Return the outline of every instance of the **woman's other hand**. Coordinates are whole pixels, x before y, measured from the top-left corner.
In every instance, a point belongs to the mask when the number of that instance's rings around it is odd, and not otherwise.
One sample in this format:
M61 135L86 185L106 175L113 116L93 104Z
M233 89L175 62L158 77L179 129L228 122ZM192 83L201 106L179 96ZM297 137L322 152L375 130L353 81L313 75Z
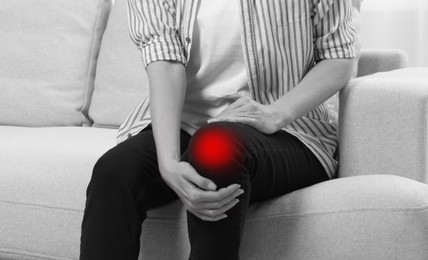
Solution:
M272 106L268 105L264 105L257 102L245 96L242 96L229 106L225 109L216 117L207 121L209 123L223 121L242 123L250 126L265 134L271 134L281 129L279 126L282 121L284 121L281 117L280 113L274 110Z

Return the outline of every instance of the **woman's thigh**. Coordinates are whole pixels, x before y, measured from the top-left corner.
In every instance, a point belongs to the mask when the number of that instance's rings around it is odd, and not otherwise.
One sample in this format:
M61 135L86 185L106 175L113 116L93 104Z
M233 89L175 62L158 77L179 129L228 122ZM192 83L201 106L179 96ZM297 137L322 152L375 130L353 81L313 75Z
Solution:
M146 210L152 208L160 206L168 202L178 198L174 191L168 187L160 175L156 151L156 147L151 126L150 125L141 132L116 146L108 151L100 158L95 166L91 182L99 186L105 186L112 190L113 186L120 187L129 190L142 201ZM181 130L181 152L185 151L190 139L190 135Z
M190 142L189 149L186 153L186 158L201 174L213 179L223 180L227 179L228 175L233 176L221 186L227 185L245 175L250 178L251 202L260 201L284 194L329 179L322 165L312 152L299 140L294 136L282 130L270 135L266 135L251 127L240 123L220 122L204 126L195 133ZM207 153L212 157L220 156L218 161L224 162L224 154L230 154L232 159L225 163L226 167L212 167L210 159L198 156L198 153L205 152L203 148L212 152ZM231 142L230 146L222 144L223 140L204 142L204 137L218 138L219 134L212 133L225 133L226 142ZM221 148L216 147L217 143Z

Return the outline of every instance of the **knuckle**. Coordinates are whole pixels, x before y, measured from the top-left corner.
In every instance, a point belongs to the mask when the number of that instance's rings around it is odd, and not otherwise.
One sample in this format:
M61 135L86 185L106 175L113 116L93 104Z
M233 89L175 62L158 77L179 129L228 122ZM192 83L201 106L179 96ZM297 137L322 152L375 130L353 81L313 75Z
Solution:
M193 191L189 193L189 200L193 203L198 202L199 198L199 197L196 191Z
M218 202L214 202L212 205L212 207L217 209L222 207L224 205Z
M217 193L214 195L213 196L213 200L214 198L215 202L217 202L221 200L223 196L221 194Z

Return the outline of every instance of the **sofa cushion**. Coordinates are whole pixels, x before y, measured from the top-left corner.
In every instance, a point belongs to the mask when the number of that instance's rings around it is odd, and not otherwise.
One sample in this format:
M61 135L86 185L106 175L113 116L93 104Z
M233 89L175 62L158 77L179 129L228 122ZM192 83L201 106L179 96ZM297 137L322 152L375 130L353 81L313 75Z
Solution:
M126 0L116 0L112 10L102 42L96 73L95 88L89 112L90 117L94 122L94 126L112 127L117 128L124 121L126 117L148 93L148 82L145 70L139 53L129 36Z
M96 60L101 39L111 6L111 0L81 0L65 1L35 0L29 1L1 0L0 10L0 124L5 125L33 126L80 125L89 123L87 115L90 98L92 93Z
M318 259L322 260L339 259L410 259L425 260L428 252L428 185L407 178L390 175L368 175L336 179L314 185L283 196L251 205L248 211L240 250L242 259L250 260L267 259ZM148 211L148 217L143 227L140 259L187 259L190 248L188 241L184 207L177 201L164 207Z
M358 65L358 77L361 77L373 74L373 73L384 72L398 69L408 67L408 56L406 52L402 50L398 49L365 49L361 52L361 56Z
M387 175L370 175L331 180L276 198L251 205L248 213L241 250L243 259L367 259L363 254L368 253L374 259L424 259L419 256L428 255L428 185L405 178ZM116 130L108 129L72 127L29 128L0 126L0 234L0 259L78 259L79 252L81 224L85 202L85 194L94 164L103 153L115 145ZM143 224L141 259L187 259L189 248L184 206L178 201L149 211L147 221Z
M116 130L80 127L58 127L36 128L0 126L0 259L78 259L80 235L80 229L85 202L86 188L89 182L93 166L99 157L111 147L115 145Z

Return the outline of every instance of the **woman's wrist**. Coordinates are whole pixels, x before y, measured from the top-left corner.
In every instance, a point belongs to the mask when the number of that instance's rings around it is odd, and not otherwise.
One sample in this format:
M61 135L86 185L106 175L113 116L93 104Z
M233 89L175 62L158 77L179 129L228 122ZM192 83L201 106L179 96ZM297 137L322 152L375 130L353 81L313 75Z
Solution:
M180 161L178 159L174 158L164 158L166 159L159 160L158 167L159 165L159 170L162 176L164 176L172 173L176 170L177 166L177 165Z
M288 109L284 106L278 102L275 102L268 106L270 111L271 117L276 129L280 130L285 127L293 121L294 119L289 109Z

